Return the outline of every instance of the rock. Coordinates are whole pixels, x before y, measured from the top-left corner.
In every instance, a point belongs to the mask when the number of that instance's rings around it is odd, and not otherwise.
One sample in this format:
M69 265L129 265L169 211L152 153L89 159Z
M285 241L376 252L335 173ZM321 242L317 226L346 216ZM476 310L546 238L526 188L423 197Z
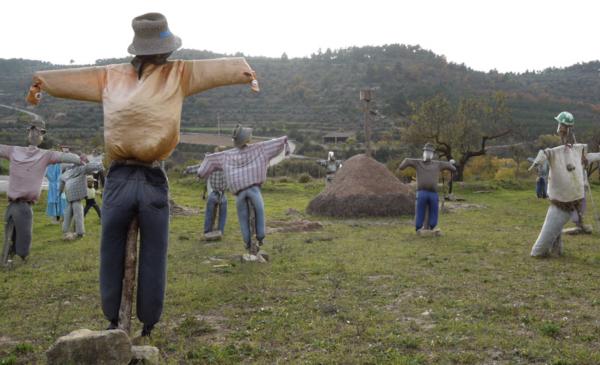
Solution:
M129 365L157 365L161 363L160 354L158 348L151 346L133 346L131 349L132 355L132 359Z
M592 232L592 227L588 225L584 225L583 227L574 227L563 229L562 232L564 234L572 235L587 234L591 234Z
M441 230L440 230L437 228L433 230L429 230L421 229L417 231L417 235L421 237L434 237L441 236Z
M301 212L293 208L288 208L285 214L289 216L294 215L301 215Z
M302 232L313 231L318 230L323 228L323 226L320 222L316 221L312 221L301 219L290 221L280 221L276 220L268 222L268 226L266 230L268 234L282 232Z
M111 364L118 365L128 365L132 357L131 346L131 341L125 332L121 330L93 331L86 329L80 329L58 339L46 353L48 365L62 365L67 364L80 365L107 365Z
M268 262L269 258L268 254L264 253L266 252L261 251L256 255L249 254L247 253L241 256L241 261L244 262L253 262L264 263Z
M218 230L214 231L208 232L204 234L204 237L206 241L216 241L221 240L222 236L222 232Z
M265 261L269 261L270 256L269 255L266 251L261 251L263 250L259 251L258 256L261 256Z

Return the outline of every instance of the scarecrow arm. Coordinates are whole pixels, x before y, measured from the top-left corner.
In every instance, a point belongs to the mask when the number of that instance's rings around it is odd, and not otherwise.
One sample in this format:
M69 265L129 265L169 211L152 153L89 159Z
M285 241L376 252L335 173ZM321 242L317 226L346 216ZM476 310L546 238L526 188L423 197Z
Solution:
M407 167L411 167L415 168L415 165L413 159L405 158L402 162L398 167L398 170L403 170L407 168Z
M596 152L598 153L588 153L586 154L586 158L588 162L588 163L592 163L598 161L600 161L600 152Z
M282 152L282 150L285 150L287 155L289 151L289 147L287 139L287 135L282 137L276 138L271 140L259 143L263 148L267 161L269 161L274 158Z
M545 160L546 162L548 158L548 157L545 151L544 150L540 150L534 161L533 161L531 166L529 167L528 171L530 171L537 166L543 164Z
M452 162L442 162L441 166L440 167L441 170L447 170L452 172L456 172L457 171L456 168Z
M0 144L0 158L9 159L12 151L12 146Z
M254 72L250 67L244 58L240 57L234 58L226 58L207 60L200 60L184 61L184 67L182 84L184 91L184 95L187 96L207 90L215 87L238 84L247 84L255 80Z
M52 162L53 163L71 163L77 165L81 164L81 160L79 156L75 154L71 153L67 153L57 152L55 153L57 154Z
M203 161L197 171L197 176L204 178L208 176L213 172L218 170L222 170L222 166L220 158L222 155L222 153L216 153L212 154L206 155Z
M102 102L102 93L105 83L106 69L103 67L86 67L84 68L77 68L43 71L39 71L34 74L31 87L27 96L27 101L32 104L37 105L40 100L40 92L44 91L53 96L62 98L98 102Z

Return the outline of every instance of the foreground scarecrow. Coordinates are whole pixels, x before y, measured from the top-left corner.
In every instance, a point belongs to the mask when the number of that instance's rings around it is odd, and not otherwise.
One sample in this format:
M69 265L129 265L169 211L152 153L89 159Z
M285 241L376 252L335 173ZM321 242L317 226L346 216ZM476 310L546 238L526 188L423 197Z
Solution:
M257 255L265 237L265 216L263 199L261 193L261 186L266 180L267 169L270 161L283 151L289 152L286 136L259 143L249 144L252 136L252 129L237 125L233 133L234 149L207 155L198 169L197 175L202 178L208 176L215 171L223 171L228 188L236 197L236 207L242 235L245 245L250 255ZM254 242L251 235L250 209L254 209L256 238L258 242Z
M160 161L167 158L178 143L182 104L185 97L219 86L252 83L253 89L259 91L253 72L243 58L229 58L209 60L168 60L169 55L181 46L181 39L170 32L166 18L160 13L148 13L133 19L134 40L127 50L135 56L131 63L92 67L36 72L28 99L32 103L38 103L40 89L58 97L103 103L104 114L104 139L107 158L111 163L107 174L103 197L100 278L102 309L112 328L118 327L124 266L125 246L130 223L136 217L139 223L140 241L137 294L137 315L143 325L142 336L148 336L161 315L164 301L169 219L167 174L160 168Z
M541 231L531 251L531 256L547 256L554 255L559 256L563 254L563 245L561 235L562 229L573 215L577 215L577 221L583 224L583 204L585 192L584 166L589 162L600 160L600 153L587 153L587 146L583 144L577 144L573 133L574 125L574 118L570 112L562 112L554 119L559 123L557 132L560 136L562 145L557 147L540 150L530 169L530 170L548 161L549 167L548 194L550 205Z
M42 142L46 131L44 122L40 120L33 121L27 132L29 147L0 145L0 157L9 160L9 181L7 194L9 202L5 215L5 238L1 264L6 265L15 253L24 260L29 256L32 237L33 215L32 205L37 201L40 195L42 181L48 165L60 163L67 163L80 164L80 158L75 154L39 149L38 147Z
M442 170L457 171L452 161L448 162L432 160L435 149L432 143L426 143L423 149L423 159L405 158L397 169L402 170L412 166L416 171L417 184L416 205L415 226L418 233L422 232L422 229L427 230L433 230L437 225L439 209L438 204L439 200L437 190L439 175ZM428 217L428 226L424 227L426 212Z

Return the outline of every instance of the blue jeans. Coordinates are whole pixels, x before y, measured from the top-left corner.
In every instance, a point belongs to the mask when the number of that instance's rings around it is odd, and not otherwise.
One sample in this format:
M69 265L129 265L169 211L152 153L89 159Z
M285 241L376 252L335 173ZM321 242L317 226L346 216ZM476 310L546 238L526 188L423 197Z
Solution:
M430 191L422 190L418 190L416 196L416 217L415 222L416 226L416 230L422 229L424 222L426 209L428 209L428 219L429 227L425 227L428 229L433 229L437 225L438 217L438 193Z
M546 179L542 177L538 177L536 184L536 194L538 198L546 198L547 196L547 188Z
M227 215L227 200L226 196L224 192L212 191L209 195L207 200L205 212L204 233L212 232L214 211L217 205L220 201L218 230L224 233L224 229L226 221Z
M236 203L238 218L240 225L242 235L246 248L250 248L251 240L251 231L249 222L250 212L246 199L249 199L252 203L254 207L256 229L255 230L257 240L262 242L265 236L265 224L264 205L261 191L259 186L252 186L238 193L236 197Z

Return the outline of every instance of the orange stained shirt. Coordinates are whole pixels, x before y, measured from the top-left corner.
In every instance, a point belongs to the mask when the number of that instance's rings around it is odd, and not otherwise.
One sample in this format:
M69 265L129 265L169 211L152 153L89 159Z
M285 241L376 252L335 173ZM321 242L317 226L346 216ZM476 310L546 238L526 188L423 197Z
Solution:
M145 162L164 160L171 154L179 141L182 104L185 97L208 89L227 85L251 83L254 79L253 72L244 58L225 58L208 60L178 60L170 61L163 65L146 65L140 80L132 64L119 64L104 66L41 71L36 72L33 77L33 85L55 97L103 103L104 115L104 132L105 150L109 160L137 160Z

